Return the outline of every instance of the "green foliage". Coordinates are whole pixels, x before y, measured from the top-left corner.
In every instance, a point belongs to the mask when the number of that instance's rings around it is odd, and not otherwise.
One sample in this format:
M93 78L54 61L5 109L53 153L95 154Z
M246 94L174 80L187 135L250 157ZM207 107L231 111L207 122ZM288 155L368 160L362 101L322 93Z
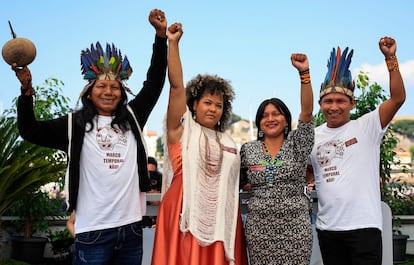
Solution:
M326 123L326 119L322 112L319 109L318 113L315 114L313 118L314 122L314 125L317 126L318 126L324 123L325 121Z
M0 260L0 265L29 265L28 263L19 261L12 259L2 259L4 260Z
M414 146L412 146L410 148L411 158L412 162L414 159Z
M401 219L395 215L414 215L414 204L413 187L408 185L406 182L392 182L394 183L389 183L388 187L384 191L383 199L390 207L392 211L393 216L393 234L401 234L400 230L401 224Z
M65 216L64 205L61 199L50 199L45 192L39 192L37 188L28 195L23 196L14 203L7 213L13 216L18 216L22 218L11 221L11 229L9 232L14 235L23 235L27 238L32 237L34 232L45 232L48 228L48 220L44 217L49 216Z
M391 183L388 190L390 192L389 196L390 200L386 201L392 210L394 215L410 215L414 214L414 198L412 195L412 191L409 190L407 183L403 182L398 182L394 183Z
M232 114L232 118L231 116L230 124L232 124L241 120L243 119L240 117L240 116L233 113Z
M64 86L63 82L53 78L48 78L50 79L45 80L45 86L36 86L36 103L35 116L40 120L45 120L54 118L62 116L69 112L70 108L68 106L69 100L70 99L62 95L62 90L60 86Z
M17 211L17 208L23 208L19 210L21 219L26 221L25 228L26 226L25 236L30 237L34 231L32 228L42 229L41 224L36 223L39 218L33 218L32 214L38 212L44 215L45 213L36 207L42 205L47 208L51 206L40 203L36 206L32 206L28 203L34 201L35 196L38 188L47 183L63 178L66 169L65 154L62 152L32 144L20 138L17 127L16 108L12 108L5 111L0 121L0 216L4 214L10 207ZM56 79L49 79L45 81L45 86L38 86L35 88L36 94L36 98L35 114L38 119L48 119L60 116L69 110L67 98L60 95L61 89L59 86L64 84ZM12 101L17 103L17 97ZM26 200L26 203L21 203L21 200Z
M409 137L414 137L414 120L399 120L395 122L394 125L397 131L402 134L406 135Z
M158 137L156 143L156 151L158 155L162 156L164 155L164 151L163 147L164 149L163 141L162 137Z
M353 120L367 113L376 109L381 103L388 98L384 95L385 92L379 84L375 82L371 85L368 77L362 70L357 77L356 88L361 90L361 93L356 100L356 105L355 103L354 112L350 114L352 115L349 117Z
M35 115L37 119L41 120L45 120L55 118L63 115L67 113L71 110L68 105L70 100L69 98L62 95L62 88L59 86L64 86L64 83L54 78L50 78L45 80L44 86L36 86ZM15 116L17 112L17 108L12 108L4 111L4 116ZM17 106L17 96L13 101L14 105Z
M401 162L397 158L395 149L398 143L398 139L395 134L394 129L392 123L387 130L382 140L380 148L380 167L381 165L380 175L382 187L382 194L383 200L388 194L388 189L387 185L391 178L391 170L392 165L397 165Z
M19 137L16 118L12 117L8 118L4 117L0 119L0 210L0 216L3 215L8 208L23 195L30 193L33 189L51 181L56 178L57 174L65 168L65 165L55 160L50 149L38 146L22 140Z
M54 254L57 254L67 252L70 248L74 241L74 239L67 228L63 229L65 230L61 230L53 232L50 229L48 232L48 236L52 245L52 247Z

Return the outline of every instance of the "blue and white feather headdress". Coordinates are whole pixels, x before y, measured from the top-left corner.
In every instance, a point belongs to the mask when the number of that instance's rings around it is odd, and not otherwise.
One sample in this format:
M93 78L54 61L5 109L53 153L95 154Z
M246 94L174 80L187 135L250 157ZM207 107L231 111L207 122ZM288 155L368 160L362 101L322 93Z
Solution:
M350 64L353 53L353 49L348 54L348 48L347 46L341 55L341 49L338 47L336 52L334 47L327 64L328 70L325 79L321 86L320 93L320 98L327 94L332 93L342 93L354 99L354 90L355 86L349 69Z

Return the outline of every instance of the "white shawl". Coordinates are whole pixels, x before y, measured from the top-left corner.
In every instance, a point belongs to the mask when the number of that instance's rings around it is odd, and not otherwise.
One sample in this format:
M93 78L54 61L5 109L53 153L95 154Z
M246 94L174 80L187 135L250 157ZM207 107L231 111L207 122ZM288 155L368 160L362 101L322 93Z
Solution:
M214 192L219 198L209 198L208 187L203 187L207 182L201 178L200 169L202 159L200 157L200 137L202 137L202 126L193 120L191 112L187 109L182 118L182 125L184 129L181 140L183 173L183 200L181 217L180 222L180 230L184 233L188 231L195 237L201 246L206 246L218 241L222 241L224 245L225 254L231 265L234 264L234 256L235 240L237 221L239 202L239 185L240 157L235 143L231 137L227 134L218 132L223 149L223 159L220 174L218 178L218 191ZM162 193L163 195L169 187L173 175L168 153L167 143L165 141L164 166L163 186ZM206 220L214 220L211 222L202 222ZM200 207L202 205L207 207Z

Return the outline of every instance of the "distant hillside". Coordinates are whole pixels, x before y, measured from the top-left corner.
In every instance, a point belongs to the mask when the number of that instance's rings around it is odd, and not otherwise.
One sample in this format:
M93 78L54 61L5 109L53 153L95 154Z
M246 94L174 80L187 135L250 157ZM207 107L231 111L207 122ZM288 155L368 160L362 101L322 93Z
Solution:
M399 134L406 137L412 142L414 142L414 117L410 116L406 116L402 117L396 117L394 118L392 123L394 127L398 133Z

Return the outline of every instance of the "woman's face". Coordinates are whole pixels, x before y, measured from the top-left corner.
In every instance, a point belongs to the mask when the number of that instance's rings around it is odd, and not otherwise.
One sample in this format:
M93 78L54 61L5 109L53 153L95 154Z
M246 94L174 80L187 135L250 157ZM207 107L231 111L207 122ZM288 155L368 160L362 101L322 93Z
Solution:
M288 126L286 119L282 113L280 113L278 109L272 104L269 104L265 106L262 119L260 121L260 128L263 132L265 137L276 137L284 133L284 128Z
M92 88L90 95L90 99L97 110L99 115L108 116L112 116L121 100L121 87L119 82L115 80L97 80Z
M217 93L213 95L213 94L206 93L201 97L199 101L194 101L193 110L195 111L196 121L203 126L211 129L215 129L215 127L218 123L222 117L224 104L223 101L223 96Z

